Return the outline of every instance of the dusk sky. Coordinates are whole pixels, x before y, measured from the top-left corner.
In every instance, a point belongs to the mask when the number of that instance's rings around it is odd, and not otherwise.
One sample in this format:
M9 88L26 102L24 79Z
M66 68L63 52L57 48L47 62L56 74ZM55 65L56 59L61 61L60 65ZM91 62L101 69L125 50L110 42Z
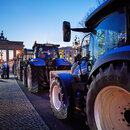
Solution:
M26 48L31 48L35 40L39 43L45 43L47 42L56 44L60 44L61 48L63 46L68 46L72 45L72 42L76 33L72 33L72 41L69 43L67 43L63 42L63 38L62 25L63 21L70 21L72 27L80 27L79 23L85 16L90 8L96 7L97 2L95 1L97 0L0 0L0 31L3 30L4 32L5 38L6 36L8 40L17 41L23 41Z

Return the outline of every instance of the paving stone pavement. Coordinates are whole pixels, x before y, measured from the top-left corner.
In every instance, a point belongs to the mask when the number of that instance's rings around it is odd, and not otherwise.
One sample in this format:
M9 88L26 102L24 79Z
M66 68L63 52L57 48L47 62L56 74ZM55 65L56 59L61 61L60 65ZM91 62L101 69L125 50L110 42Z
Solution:
M49 129L45 123L41 118L35 109L27 98L26 96L21 89L15 79L13 75L11 75L10 79L0 79L0 130L47 130Z

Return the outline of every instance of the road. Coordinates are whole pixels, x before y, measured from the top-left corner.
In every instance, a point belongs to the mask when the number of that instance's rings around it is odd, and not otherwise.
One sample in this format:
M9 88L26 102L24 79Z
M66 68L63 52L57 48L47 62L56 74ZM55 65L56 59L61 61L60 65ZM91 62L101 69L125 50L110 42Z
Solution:
M12 76L11 74L9 79L0 79L0 130L37 130L49 130L49 129L41 117L33 106L30 102L29 100L21 89L13 75Z
M51 109L49 99L49 94L48 90L45 90L36 94L31 94L33 93L28 92L27 87L23 86L22 82L17 80L17 81L19 85L23 91L34 107L44 121L51 130L89 130L89 129L85 124L85 123L82 118L78 112L75 112L74 117L70 120L59 120L55 117L54 117L52 112Z

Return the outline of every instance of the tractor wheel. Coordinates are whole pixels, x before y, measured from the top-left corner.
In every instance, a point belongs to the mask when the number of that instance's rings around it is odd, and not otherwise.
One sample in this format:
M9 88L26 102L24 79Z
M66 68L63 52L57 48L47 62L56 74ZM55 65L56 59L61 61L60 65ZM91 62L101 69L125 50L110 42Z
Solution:
M70 117L70 106L67 106L67 105L64 100L64 94L62 85L59 78L57 77L54 79L53 79L50 85L50 102L52 110L55 116L59 119L65 119L69 117Z
M47 76L45 72L45 70L46 72L45 67L38 67L38 76L37 74L38 78L38 89L39 91L44 89L44 88L48 87L47 84Z
M26 86L27 86L27 68L24 68L23 71L23 85Z
M33 66L29 65L27 69L27 83L28 89L29 91L34 93L38 92L38 90L42 88L43 87L44 87L42 83L45 82L45 74L44 76L45 72L44 74L45 68L46 67L38 66Z
M18 69L17 74L17 79L21 81L22 81L22 77L23 79L22 74L23 76L22 72L23 68L18 66L17 71Z
M17 79L20 80L20 67L18 65L17 70Z
M88 94L87 93L86 111L88 120L88 124L91 130L129 130L130 128L130 69L127 67L130 65L123 63L120 64L116 65L110 64L110 66L103 71L100 67L99 71L99 75L98 73L96 77L93 76L93 80L89 87Z
M39 92L38 91L38 75L39 77L37 67L33 66L30 66L29 64L27 71L27 82L28 90L33 93Z
M23 67L20 67L20 81L24 80L22 79L23 77Z

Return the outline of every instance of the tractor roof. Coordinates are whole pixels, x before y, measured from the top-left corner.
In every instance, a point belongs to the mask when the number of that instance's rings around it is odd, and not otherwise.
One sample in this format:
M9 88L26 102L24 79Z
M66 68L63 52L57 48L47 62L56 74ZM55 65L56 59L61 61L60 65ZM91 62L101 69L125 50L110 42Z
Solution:
M48 43L41 44L37 43L35 43L32 48L34 49L36 47L48 47L53 48L57 48L61 45L52 44Z
M85 26L88 28L93 29L104 19L109 15L114 12L121 7L125 6L126 4L130 3L130 0L108 0L105 2L92 12L87 18L85 22Z
M30 49L24 48L24 54L32 54L33 53L33 49Z

